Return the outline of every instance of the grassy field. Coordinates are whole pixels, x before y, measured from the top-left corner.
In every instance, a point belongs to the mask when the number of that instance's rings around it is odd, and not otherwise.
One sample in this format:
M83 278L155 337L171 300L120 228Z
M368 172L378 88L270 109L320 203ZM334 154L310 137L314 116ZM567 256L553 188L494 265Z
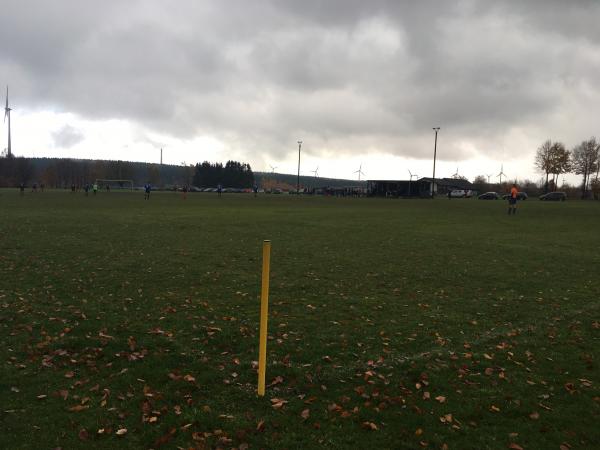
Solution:
M503 201L346 199L273 196L194 194L184 200L174 193L155 193L145 202L141 192L91 195L49 192L19 196L15 190L0 190L0 448L311 448L562 449L597 448L600 441L600 203L571 201L563 203L521 202L517 216L507 216ZM256 397L261 249L263 238L273 241L266 397Z

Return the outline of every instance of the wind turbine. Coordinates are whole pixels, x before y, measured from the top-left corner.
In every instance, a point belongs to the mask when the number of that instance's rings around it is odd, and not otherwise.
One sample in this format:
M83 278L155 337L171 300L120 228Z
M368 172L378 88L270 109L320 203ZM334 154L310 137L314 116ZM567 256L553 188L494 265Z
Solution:
M275 168L276 170L277 166L269 165L271 168L272 169L272 173L275 173Z
M504 174L503 169L503 163L501 166L501 170L499 174L496 176L500 178L499 179L500 184L502 184L502 176L505 176L506 178L506 174Z
M458 168L457 166L456 173L452 175L452 178L458 179L460 176L458 172Z
M358 170L353 172L354 173L358 173L358 181L360 181L361 174L364 175L365 175L363 171L362 173L362 164L360 165Z
M493 174L488 174L487 176L488 180L488 184L490 184L490 179Z
M6 92L6 98L5 111L4 122L6 122L7 117L8 119L8 138L7 157L11 157L12 156L11 147L11 129L10 114L11 108L9 107L8 96L8 87L7 85Z
M411 171L408 168L409 176L410 174L409 187L409 198L411 195L411 186L413 177L416 177L414 178L418 179L418 175L414 174L414 176Z
M313 173L315 178L318 178L318 173L319 167L317 166L318 167L314 170L310 172Z

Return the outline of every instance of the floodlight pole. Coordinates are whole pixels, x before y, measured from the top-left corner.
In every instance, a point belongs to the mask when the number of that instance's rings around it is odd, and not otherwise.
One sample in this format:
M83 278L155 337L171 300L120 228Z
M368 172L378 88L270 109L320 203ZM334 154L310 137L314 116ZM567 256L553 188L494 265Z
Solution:
M299 189L300 183L299 179L300 175L300 165L301 149L302 141L297 141L299 146L298 151L298 163L297 182L297 195L299 195Z
M434 127L433 129L435 132L434 154L433 165L433 172L432 181L431 196L432 200L434 198L435 188L435 172L436 160L437 144L437 140L438 132L440 129L440 127Z

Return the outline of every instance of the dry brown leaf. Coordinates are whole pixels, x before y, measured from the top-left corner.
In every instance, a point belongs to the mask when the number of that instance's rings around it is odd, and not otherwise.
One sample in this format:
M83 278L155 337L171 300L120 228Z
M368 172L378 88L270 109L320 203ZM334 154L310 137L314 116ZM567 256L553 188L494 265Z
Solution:
M362 427L365 429L372 431L374 431L378 430L378 428L376 424L372 422L370 422L366 421L362 423Z
M72 407L68 408L69 411L75 412L79 412L85 410L89 408L89 405L83 405L79 404Z
M310 410L307 408L308 409L304 409L301 413L301 417L305 420L307 420L309 418L310 414Z
M434 400L436 400L440 403L444 403L446 401L446 397L444 396L438 396L434 398L436 399Z
M270 400L272 404L272 408L277 410L282 408L287 402L289 401L277 398L273 398Z
M126 434L128 430L125 428L121 428L116 431L116 435L121 436L125 435Z
M529 415L529 417L533 420L538 420L540 416L538 412L534 412Z
M515 443L511 443L509 446L509 449L514 450L524 450L521 446Z

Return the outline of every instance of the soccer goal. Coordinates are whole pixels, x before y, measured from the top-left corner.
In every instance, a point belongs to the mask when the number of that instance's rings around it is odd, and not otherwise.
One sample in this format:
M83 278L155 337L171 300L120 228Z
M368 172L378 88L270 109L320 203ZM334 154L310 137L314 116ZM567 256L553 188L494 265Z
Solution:
M108 188L126 189L133 190L133 180L129 179L96 179L95 182L100 188L105 188L110 187Z

